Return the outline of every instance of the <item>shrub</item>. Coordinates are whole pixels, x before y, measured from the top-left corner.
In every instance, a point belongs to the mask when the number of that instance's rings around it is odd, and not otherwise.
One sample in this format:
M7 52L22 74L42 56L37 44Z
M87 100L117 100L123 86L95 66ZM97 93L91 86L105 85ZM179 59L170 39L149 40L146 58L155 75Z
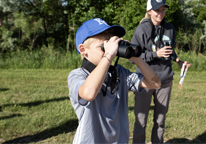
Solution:
M10 69L8 68L15 69L68 69L66 68L74 69L81 66L81 58L79 54L75 53L70 53L67 55L65 51L56 51L52 49L48 48L45 47L40 50L32 51L27 51L25 50L7 53L6 55L0 54L0 68L3 69Z

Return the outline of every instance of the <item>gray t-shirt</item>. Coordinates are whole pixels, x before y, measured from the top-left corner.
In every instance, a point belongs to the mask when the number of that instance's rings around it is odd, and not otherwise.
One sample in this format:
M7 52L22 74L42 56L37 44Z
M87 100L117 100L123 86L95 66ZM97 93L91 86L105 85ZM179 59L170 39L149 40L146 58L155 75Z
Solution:
M143 75L140 73L133 73L119 65L118 64L116 68L120 79L120 82L116 91L113 95L110 92L108 88L105 98L101 90L97 96L94 100L90 102L83 99L78 100L78 91L81 85L83 84L90 73L84 68L79 68L74 70L69 73L68 79L69 95L71 103L79 120L79 124L77 129L73 143L90 143L88 144L97 143L128 143L129 137L129 132L128 109L128 90L137 91L142 91L142 88L139 88L139 85L143 79ZM103 89L106 86L103 84ZM106 75L109 77L109 74Z

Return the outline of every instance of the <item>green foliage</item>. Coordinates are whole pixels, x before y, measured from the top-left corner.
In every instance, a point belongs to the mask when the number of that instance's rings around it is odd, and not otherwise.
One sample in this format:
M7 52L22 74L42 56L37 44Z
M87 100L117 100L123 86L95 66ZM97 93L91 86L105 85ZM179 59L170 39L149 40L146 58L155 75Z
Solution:
M25 17L24 13L22 12L20 13L15 13L14 16L15 17L14 26L18 29L19 29L21 37L20 35L19 38L19 45L22 46L23 42L26 40L28 40L30 45L28 46L30 51L32 51L34 44L35 41L38 36L38 32L39 34L43 29L42 23L42 19L41 18L37 21L33 21L33 17L31 16Z
M201 35L200 40L204 41L203 42L204 47L206 47L206 21L204 20L203 22L204 28L202 36Z
M114 17L115 22L124 27L127 33L126 34L124 37L126 39L130 41L134 32L134 30L144 16L146 12L146 0L140 0L136 1L132 0L128 0L124 4L120 4L122 5L116 9L115 14L116 14L115 19Z
M181 9L181 7L179 3L179 0L167 0L166 3L167 3L169 7L170 8L166 10L166 13L165 18L167 21L168 22L173 24L176 30L177 30L183 26L184 21L184 17L183 13Z
M31 51L16 51L8 53L5 55L1 54L0 57L0 69L74 69L80 67L81 67L82 62L81 57L76 51L74 52L70 52L67 54L65 50L59 51L53 49L52 44L54 40L55 39L49 38L48 40L50 44L48 49L45 45L41 50ZM205 56L201 54L197 55L196 52L184 52L180 50L178 51L177 49L178 57L182 60L187 61L192 64L192 66L189 70L196 71L201 71L206 70L206 56ZM135 71L136 67L136 65L132 64L129 60L122 58L120 58L118 64L119 64L132 71ZM172 66L174 70L180 70L179 66L174 62L173 61ZM112 64L114 64L114 63L116 59L115 57Z
M204 52L206 49L205 45L206 45L205 41L205 37L204 37L205 35L203 30L199 28L200 29L196 28L198 29L195 29L194 33L193 33L189 31L184 31L181 29L177 32L176 43L176 47L181 50L190 51L190 53L192 52L196 52L197 54L201 53L205 53Z
M196 16L196 21L199 22L203 22L206 18L206 4L205 0L195 0L191 2L191 5L193 5L192 13L193 11L195 18Z
M85 21L97 17L104 19L110 26L114 24L123 26L127 32L123 39L131 40L134 30L146 13L146 8L147 0L81 0L78 1L74 0L33 0L0 0L0 12L4 27L0 27L0 39L2 44L0 46L4 53L13 50L27 49L31 51L45 46L48 48L47 38L52 38L55 40L53 44L54 49L66 50L68 54L76 49L75 42L75 34L80 25ZM183 43L179 40L185 38L181 36L190 35L198 35L198 39L201 37L201 42L193 42L195 45L192 50L204 53L205 49L205 44L203 39L205 34L203 31L204 27L203 21L205 18L205 0L194 1L188 0L189 1L179 0L167 0L166 2L170 7L166 12L165 19L173 24L177 33L178 41L178 45L184 45L183 49L187 51L191 49L188 44ZM204 33L199 37L198 33L201 34L200 30Z
M206 56L205 56L201 54L197 55L196 52L192 51L193 52L185 52L179 51L178 57L183 61L189 61L187 62L192 63L192 65L189 69L191 70L189 71L201 71L206 70ZM178 70L179 72L180 68L178 64L172 61L172 66L173 70L177 71L175 70Z
M13 38L12 35L13 35L13 31L6 29L5 26L2 26L0 30L0 35L2 36L0 40L1 40L0 44L0 48L1 52L6 51L4 50L12 51L14 50L16 46L17 38Z
M51 47L53 47L52 43L53 39L49 37L48 41L50 41L49 47L48 49L45 45L41 50L29 51L24 50L13 52L8 53L5 55L1 54L0 57L0 69L47 69L74 69L81 66L82 61L80 55L77 53L70 53L67 55L65 51L54 51L56 50Z
M25 1L26 0L17 0L19 1L15 0L0 0L0 10L7 15L10 13L17 11L18 11L19 8L21 3Z
M109 25L113 24L113 18L115 15L116 7L117 9L119 1L115 2L113 1L115 0L106 0L102 1L98 0L99 1L89 0L80 0L75 6L75 11L73 17L74 19L75 17L75 24L77 24L77 28L84 22L88 20L93 18L98 17L105 20Z

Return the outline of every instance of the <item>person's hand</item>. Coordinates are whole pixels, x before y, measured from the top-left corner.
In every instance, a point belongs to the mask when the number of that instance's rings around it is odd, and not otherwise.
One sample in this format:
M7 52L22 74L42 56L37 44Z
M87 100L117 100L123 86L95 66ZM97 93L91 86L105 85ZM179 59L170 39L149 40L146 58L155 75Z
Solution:
M182 65L185 64L187 66L189 63L187 61L183 61L179 60L178 64L180 67L181 69L182 67ZM190 65L189 66L190 68Z
M122 40L123 40L123 39L116 36L112 36L114 37L111 37L109 41L104 41L104 43L105 55L109 54L110 55L112 59L117 55L118 45L119 41Z
M190 68L191 67L191 63L190 65L187 61L182 61L177 57L175 61L177 64L178 62L179 67L182 68L182 66L184 63L187 67L187 64Z
M166 46L162 48L161 47L158 51L157 49L157 55L160 59L162 57L166 58L170 56L171 53L172 55L172 51L170 46Z

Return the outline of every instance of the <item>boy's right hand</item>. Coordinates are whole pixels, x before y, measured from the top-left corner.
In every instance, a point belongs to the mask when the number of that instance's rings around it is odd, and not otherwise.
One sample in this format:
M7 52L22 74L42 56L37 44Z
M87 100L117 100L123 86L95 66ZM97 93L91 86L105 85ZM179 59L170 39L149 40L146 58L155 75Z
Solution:
M107 56L107 54L111 56L111 60L112 59L117 55L117 52L119 44L118 44L120 40L124 40L123 39L116 36L114 36L109 39L111 40L104 41L105 56L106 54Z

